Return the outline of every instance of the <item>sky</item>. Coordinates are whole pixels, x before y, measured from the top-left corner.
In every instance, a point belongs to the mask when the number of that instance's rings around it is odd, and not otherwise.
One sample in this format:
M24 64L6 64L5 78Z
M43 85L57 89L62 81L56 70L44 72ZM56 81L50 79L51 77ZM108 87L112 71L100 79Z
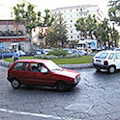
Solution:
M62 7L74 6L83 5L89 4L94 5L98 5L103 13L104 13L105 17L109 17L107 16L108 14L108 9L109 9L107 5L108 5L109 0L0 0L0 19L3 19L11 16L10 10L11 2L14 5L18 3L16 2L23 1L27 1L35 5L36 5L37 12L38 11L42 11L40 12L44 13L44 10L47 9L54 9ZM120 32L120 27L118 28L119 30Z
M14 4L19 1L27 1L37 6L37 11L41 11L43 14L45 9L51 9L49 10L54 9L61 7L75 6L80 5L84 5L89 4L94 5L98 5L105 15L107 15L107 9L108 9L107 5L109 0L0 0L0 18L2 15L2 17L6 16L10 16L10 5L11 3Z
M108 6L107 8L108 2L110 0L43 0L39 2L37 1L39 0L26 0L28 1L35 4L36 5L37 5L41 12L42 11L45 9L53 9L61 7L73 6L80 5L90 4L93 5L98 5L105 15L107 15Z

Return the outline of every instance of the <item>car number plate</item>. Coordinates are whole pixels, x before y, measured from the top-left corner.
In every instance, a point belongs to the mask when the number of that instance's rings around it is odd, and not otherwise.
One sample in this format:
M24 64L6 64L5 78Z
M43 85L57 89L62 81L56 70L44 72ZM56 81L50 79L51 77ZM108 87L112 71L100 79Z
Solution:
M96 60L96 62L101 62L101 60Z

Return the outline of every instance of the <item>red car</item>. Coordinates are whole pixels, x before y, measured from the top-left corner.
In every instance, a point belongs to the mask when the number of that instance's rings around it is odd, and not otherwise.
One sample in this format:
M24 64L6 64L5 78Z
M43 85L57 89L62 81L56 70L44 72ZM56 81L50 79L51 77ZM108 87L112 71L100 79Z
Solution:
M32 85L49 86L54 87L59 91L65 91L69 89L70 88L72 88L79 83L80 79L81 79L80 74L79 72L74 71L67 69L62 68L57 65L52 61L51 60L33 59L27 59L23 60L19 60L14 62L11 66L8 71L8 75L7 79L11 82L11 84L14 89L18 89L21 85Z

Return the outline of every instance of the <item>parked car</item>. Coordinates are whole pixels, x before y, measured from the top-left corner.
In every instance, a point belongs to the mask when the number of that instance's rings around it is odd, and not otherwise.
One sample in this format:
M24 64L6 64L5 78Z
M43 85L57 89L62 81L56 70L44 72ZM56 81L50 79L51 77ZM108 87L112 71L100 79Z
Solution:
M120 51L113 51L109 50L111 51L103 51L99 52L94 56L93 61L93 66L99 71L101 69L107 69L109 73L113 73L117 70L120 69Z
M13 55L13 53L9 51L2 51L4 52L0 53L0 59L9 58L11 58Z
M115 48L114 51L120 51L120 48Z
M69 89L70 88L72 88L78 84L81 78L80 75L80 73L72 70L65 69L60 67L50 60L34 59L28 59L26 60L19 60L14 62L11 66L8 71L8 75L7 79L11 82L12 87L16 89L20 88L21 85L32 85L49 86L54 87L59 91L65 91ZM41 67L42 65L42 69Z
M86 55L87 55L87 52L84 50L78 50L78 52L79 52L81 56Z
M18 53L19 56L25 56L27 54L21 50L19 50L15 53Z

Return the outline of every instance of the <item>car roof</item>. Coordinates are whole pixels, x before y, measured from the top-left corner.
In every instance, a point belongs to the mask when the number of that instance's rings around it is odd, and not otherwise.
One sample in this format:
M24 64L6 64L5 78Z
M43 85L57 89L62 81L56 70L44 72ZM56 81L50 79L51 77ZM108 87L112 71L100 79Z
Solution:
M51 60L39 59L24 59L22 60L18 60L15 62L32 62L43 63L48 61L52 61Z
M105 51L100 51L103 52L114 53L120 53L120 51L117 51L107 50Z

